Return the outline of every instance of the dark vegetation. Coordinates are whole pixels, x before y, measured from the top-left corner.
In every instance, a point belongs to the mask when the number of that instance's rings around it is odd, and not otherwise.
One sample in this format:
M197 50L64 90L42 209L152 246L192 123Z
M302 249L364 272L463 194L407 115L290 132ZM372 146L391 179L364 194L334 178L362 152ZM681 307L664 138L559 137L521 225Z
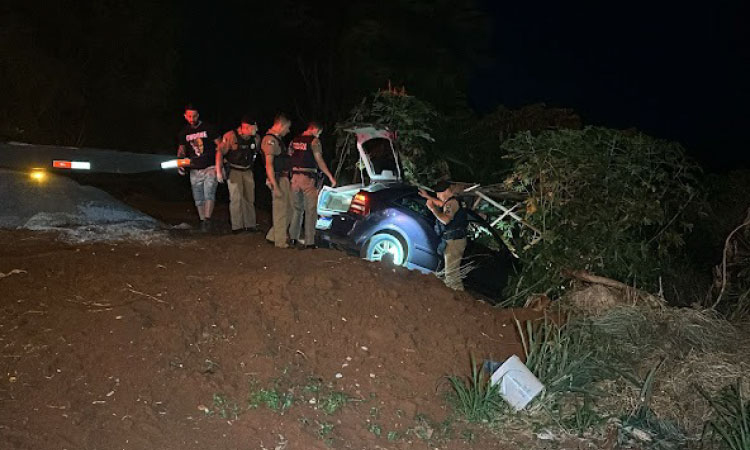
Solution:
M207 120L228 128L245 112L257 115L262 129L278 111L285 111L299 121L315 119L331 126L366 94L392 80L394 84L409 86L412 94L429 99L442 109L467 109L465 93L469 68L478 61L488 35L487 20L470 0L429 2L325 1L224 2L220 5L166 1L136 2L75 0L54 4L41 0L32 0L0 7L0 83L9 87L0 106L0 134L6 139L73 145L97 146L138 151L173 150L173 137L182 123L182 106L193 101ZM417 21L423 24L418 30L412 25Z
M470 108L465 93L471 66L481 62L489 30L486 18L471 0L429 2L393 1L271 2L258 9L239 3L222 10L156 2L147 8L121 1L28 2L0 11L0 84L6 87L0 107L0 134L2 139L171 153L184 102L196 101L206 119L228 128L244 112L256 113L262 129L280 109L294 116L297 123L315 118L327 125L326 147L334 166L351 162L346 127L374 123L397 131L406 174L411 181L426 185L436 178L496 185L524 196L522 203L511 204L539 233L508 219L498 225L523 265L509 290L507 305L522 305L530 294L544 293L556 298L572 286L567 273L584 270L660 296L673 306L695 306L690 312L615 310L602 317L532 327L519 323L519 333L530 340L526 356L531 368L549 387L544 408L520 419L548 425L551 421L571 433L585 434L617 417L623 442L646 435L658 449L694 439L710 406L715 413L706 425L726 448L748 449L747 389L728 378L742 375L746 367L728 365L742 356L736 332L724 319L741 322L750 314L750 172L705 173L680 144L634 131L592 127L572 110L538 104L478 114ZM506 414L476 368L467 383L452 377L458 410L470 420L494 422ZM703 409L688 403L667 407L695 392L693 384L705 387ZM602 391L626 393L619 397L600 395Z
M704 174L679 144L649 137L634 130L619 131L588 127L573 110L537 104L516 108L498 107L491 113L479 114L470 109L466 93L472 67L483 64L491 31L489 18L473 0L428 2L274 2L261 5L228 2L224 7L206 8L160 1L145 8L136 3L75 1L53 4L32 0L0 9L0 83L7 88L0 109L0 135L7 140L138 150L173 152L175 131L181 124L181 106L189 100L198 103L205 119L229 128L244 111L258 115L262 129L279 109L289 112L298 122L315 118L327 125L330 157L337 164L349 163L345 127L366 122L397 129L406 173L411 180L424 185L439 177L486 184L505 183L506 189L526 194L525 217L545 233L544 240L511 222L499 224L525 266L511 293L520 299L527 292L558 292L567 283L560 271L583 269L652 291L659 288L673 304L710 303L721 291L721 283L716 285L714 267L726 259L723 298L717 306L727 308L744 296L746 229L739 230L725 253L726 236L746 219L748 173Z

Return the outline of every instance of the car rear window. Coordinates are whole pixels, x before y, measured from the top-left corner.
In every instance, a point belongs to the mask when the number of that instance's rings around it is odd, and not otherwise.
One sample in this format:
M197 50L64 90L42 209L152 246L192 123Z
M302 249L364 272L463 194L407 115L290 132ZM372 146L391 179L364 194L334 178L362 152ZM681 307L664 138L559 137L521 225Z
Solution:
M362 148L368 156L373 166L374 172L379 175L383 173L386 170L390 171L394 174L398 174L397 164L393 150L391 147L390 141L384 138L373 138L363 143Z

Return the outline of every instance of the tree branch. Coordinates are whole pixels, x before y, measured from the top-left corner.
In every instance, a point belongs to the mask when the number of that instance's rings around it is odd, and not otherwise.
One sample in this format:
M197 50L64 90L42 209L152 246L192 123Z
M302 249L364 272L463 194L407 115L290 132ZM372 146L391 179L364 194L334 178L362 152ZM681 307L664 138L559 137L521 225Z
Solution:
M663 306L665 302L663 298L638 289L616 280L609 278L592 274L584 270L575 270L563 269L562 275L569 278L574 278L589 283L596 284L635 294L635 298L639 297L654 306Z
M665 226L661 228L657 234L652 237L647 243L648 246L650 244L665 232L672 224L682 213L691 202L696 194L695 190L688 199L671 219Z
M734 229L727 237L723 251L722 264L722 283L720 291L714 303L711 308L716 309L722 298L726 289L727 281L727 261L728 249L732 240L733 236L743 228L750 225L750 209L748 209L748 213L746 217L744 222Z

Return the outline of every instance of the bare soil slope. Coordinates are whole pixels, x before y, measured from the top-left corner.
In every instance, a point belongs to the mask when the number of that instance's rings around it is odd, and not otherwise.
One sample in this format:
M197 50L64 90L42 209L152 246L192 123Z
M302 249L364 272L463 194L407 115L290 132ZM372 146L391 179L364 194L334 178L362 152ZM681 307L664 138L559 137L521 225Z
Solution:
M210 236L187 234L175 237L169 245L117 244L64 244L53 234L23 231L0 231L0 274L11 274L0 278L0 449L133 449L506 448L495 435L461 433L460 423L438 425L451 413L445 402L445 374L468 374L470 357L502 359L519 350L512 317L529 317L530 311L500 310L444 287L435 277L373 264L330 250L278 250L267 244L261 234ZM334 392L344 392L351 399L337 409L331 399ZM273 395L281 395L280 408L274 407Z

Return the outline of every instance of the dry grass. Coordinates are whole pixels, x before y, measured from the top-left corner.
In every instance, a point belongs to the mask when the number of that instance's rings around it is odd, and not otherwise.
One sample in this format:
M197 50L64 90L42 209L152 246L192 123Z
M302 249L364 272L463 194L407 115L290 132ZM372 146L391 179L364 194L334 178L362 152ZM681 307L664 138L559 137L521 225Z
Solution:
M750 387L750 363L746 353L740 354L691 352L683 358L665 367L661 375L656 381L651 407L658 415L672 419L691 435L696 436L702 432L704 424L713 414L708 402L700 394L696 386L699 386L713 396L723 388L744 377L743 384L746 393Z
M620 353L612 356L611 364L627 364L636 378L642 379L644 374L660 360L666 360L654 377L652 395L648 402L648 406L658 418L675 423L690 440L700 438L705 423L711 416L711 407L698 391L697 385L712 394L744 377L744 386L750 386L750 334L734 326L713 313L684 308L653 309L642 307L617 307L600 316L591 318L594 334L605 338ZM638 386L622 378L604 381L599 387L610 395L598 406L608 411L635 411L643 402Z
M654 309L630 306L624 306L611 309L606 314L591 319L597 334L609 337L622 346L623 350L640 357L650 352L662 352L670 356L683 357L694 351L710 353L721 352L733 352L741 338L738 329L715 314L709 312L686 308L674 308Z
M750 324L733 324L708 311L634 305L626 299L616 299L610 290L598 292L608 298L595 299L597 290L587 290L583 304L592 307L582 314L581 309L561 302L556 305L569 312L577 311L560 325L547 324L519 327L519 334L526 339L526 348L532 348L539 354L527 355L527 365L547 386L548 391L525 411L507 415L494 426L505 436L525 430L554 436L554 440L578 438L594 446L611 441L614 429L618 442L626 448L672 449L699 446L705 425L715 417L715 411L700 390L712 396L741 379L746 392L750 391ZM558 372L577 383L556 383Z
M601 285L595 284L582 289L575 289L567 294L563 300L564 304L572 306L577 311L587 316L599 316L616 307L621 304L625 300L620 296L618 296L616 291Z

